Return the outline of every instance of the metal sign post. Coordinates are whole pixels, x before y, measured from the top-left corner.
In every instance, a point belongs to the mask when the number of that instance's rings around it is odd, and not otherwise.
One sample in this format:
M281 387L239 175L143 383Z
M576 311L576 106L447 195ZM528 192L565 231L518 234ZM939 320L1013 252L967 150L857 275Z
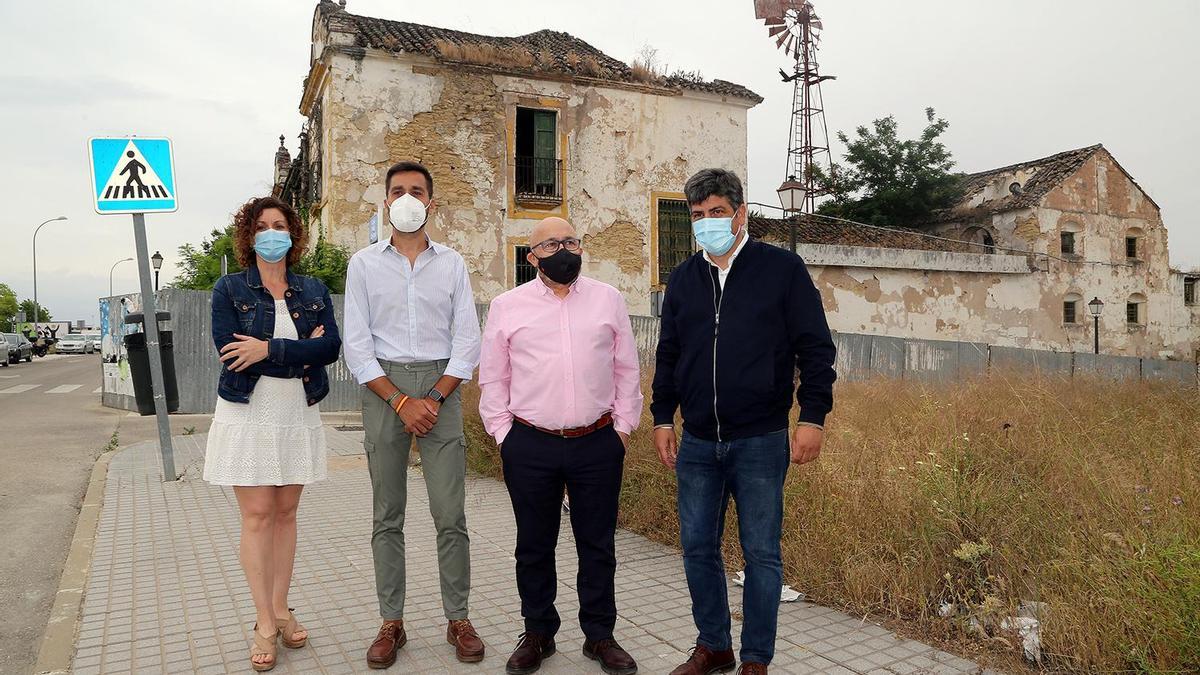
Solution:
M152 289L144 214L134 213L133 220L141 292L143 301L144 328L146 335L146 346L148 350L155 412L162 458L164 480L170 481L179 479L175 470L166 396L165 381L159 344L159 334L155 294Z
M170 212L178 210L172 148L168 138L104 137L89 140L89 149L94 205L99 214L132 214L142 300L146 348L148 352L153 399L158 430L164 481L178 480L174 462L161 351L155 292L152 283L144 214Z

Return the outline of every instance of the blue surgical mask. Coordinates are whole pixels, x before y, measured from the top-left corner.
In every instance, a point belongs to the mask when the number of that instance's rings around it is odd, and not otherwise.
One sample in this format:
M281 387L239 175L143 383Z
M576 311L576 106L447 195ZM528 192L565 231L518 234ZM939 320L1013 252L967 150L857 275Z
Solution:
M283 259L291 248L292 242L290 233L286 231L267 229L256 234L254 247L256 252L267 262L275 263Z
M693 221L692 226L695 239L708 254L715 256L723 255L730 250L736 240L736 236L732 231L733 218L720 218L710 217Z

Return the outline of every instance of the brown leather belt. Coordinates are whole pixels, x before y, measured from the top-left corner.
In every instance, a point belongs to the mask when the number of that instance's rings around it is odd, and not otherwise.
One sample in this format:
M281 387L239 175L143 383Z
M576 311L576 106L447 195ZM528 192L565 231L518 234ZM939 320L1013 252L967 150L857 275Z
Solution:
M514 420L523 425L543 433L564 438L577 438L585 436L600 430L610 425L613 421L611 412L606 412L595 422L586 426L567 429L552 430L535 425L519 417L514 416Z

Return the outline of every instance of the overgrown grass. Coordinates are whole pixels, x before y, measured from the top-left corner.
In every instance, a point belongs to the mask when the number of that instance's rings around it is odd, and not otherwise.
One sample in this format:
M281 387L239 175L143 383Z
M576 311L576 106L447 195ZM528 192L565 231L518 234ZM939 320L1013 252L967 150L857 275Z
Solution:
M786 581L815 601L899 621L920 635L968 640L989 651L1020 655L1020 640L999 626L1024 600L1044 603L1041 638L1049 669L1066 670L1195 671L1200 668L1200 402L1194 389L1081 380L1071 382L1012 374L941 386L885 381L838 384L836 412L830 416L824 451L816 463L790 469L785 495L784 556ZM667 544L678 545L674 479L653 453L648 413L628 452L622 498L621 525ZM467 416L471 468L499 477L499 457L476 416ZM732 519L725 545L729 566L741 566ZM466 410L475 410L478 391L469 387ZM948 605L954 613L944 618L938 609Z

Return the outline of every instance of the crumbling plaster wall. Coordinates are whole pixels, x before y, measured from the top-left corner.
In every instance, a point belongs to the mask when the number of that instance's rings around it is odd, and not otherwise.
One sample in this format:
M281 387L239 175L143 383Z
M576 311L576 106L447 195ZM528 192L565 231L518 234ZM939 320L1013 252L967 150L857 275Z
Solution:
M1021 274L996 274L956 271L816 266L809 267L817 287L821 291L830 326L837 331L942 340L956 340L997 345L1061 351L1089 351L1092 345L1092 324L1086 308L1087 290L1063 285L1056 274L1038 271ZM1149 325L1137 328L1126 327L1124 300L1107 307L1101 319L1101 345L1104 353L1159 358L1191 359L1193 349L1170 325L1168 316L1161 321L1152 313ZM1080 293L1077 324L1063 324L1062 302L1069 292Z
M986 224L999 248L1035 252L1038 271L1019 282L1009 276L995 283L984 283L979 276L961 275L955 292L968 295L987 294L995 300L984 306L986 316L973 317L979 306L954 309L925 302L923 311L939 313L936 319L911 318L918 331L931 324L969 331L953 338L1040 349L1077 350L1090 348L1093 328L1085 304L1096 296L1106 303L1101 319L1101 345L1103 352L1154 358L1193 358L1198 325L1182 328L1183 316L1192 314L1183 305L1181 280L1179 290L1170 283L1166 232L1156 207L1119 167L1107 152L1100 151L1042 199L1038 207L995 213L985 222L948 223L934 231L941 236L962 237L970 228ZM1146 297L1142 326L1129 326L1126 321L1126 302L1137 293ZM1076 325L1062 324L1062 304L1069 293L1082 296ZM1077 256L1061 255L1060 232L1075 225ZM1131 233L1139 236L1139 260L1130 262L1125 257L1125 237ZM1012 182L1028 177L1014 174L993 180L996 196ZM907 275L912 283L935 283ZM918 332L916 337L938 338Z
M506 137L506 117L519 102L549 100L559 108L559 131L565 142L565 195L567 215L585 241L585 273L621 289L632 313L649 313L650 196L652 191L681 192L685 180L698 169L710 166L730 168L746 179L746 103L702 94L669 95L567 82L530 79L453 67L424 59L368 51L362 59L338 52L331 56L330 81L323 94L326 137L322 218L334 241L355 250L368 244L367 223L384 195L382 181L388 165L405 158L421 161L434 173L437 211L429 226L431 236L464 254L480 301L488 301L513 284L513 245L524 242L541 215L526 208L511 214L507 166L514 153Z
M566 197L568 216L585 242L585 274L613 285L624 294L631 313L648 314L650 309L650 197L652 192L681 192L688 177L701 168L717 166L733 170L746 180L746 103L700 94L666 95L630 90L496 75L498 87L519 99L549 98L562 102L560 134L566 133ZM525 239L537 221L536 217L506 218L505 235L513 240ZM507 288L506 276L511 283L511 271L493 276L480 285L484 295L491 297ZM494 247L478 250L480 257L494 254Z

